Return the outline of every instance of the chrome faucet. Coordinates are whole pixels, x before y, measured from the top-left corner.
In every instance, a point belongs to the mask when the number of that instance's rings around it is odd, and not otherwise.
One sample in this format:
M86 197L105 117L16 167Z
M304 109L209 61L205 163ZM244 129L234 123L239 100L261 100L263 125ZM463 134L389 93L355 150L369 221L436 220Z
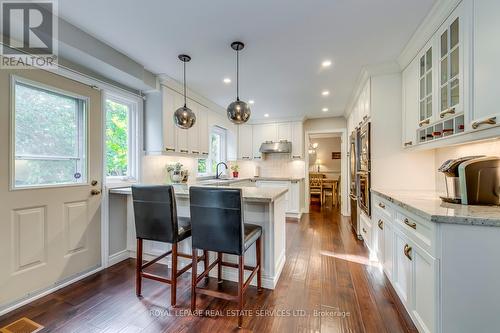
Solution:
M216 169L216 179L220 179L220 176L222 175L222 171L220 174L219 171L219 167L220 165L224 165L226 170L228 169L228 167L226 163L222 162L221 162L217 164Z

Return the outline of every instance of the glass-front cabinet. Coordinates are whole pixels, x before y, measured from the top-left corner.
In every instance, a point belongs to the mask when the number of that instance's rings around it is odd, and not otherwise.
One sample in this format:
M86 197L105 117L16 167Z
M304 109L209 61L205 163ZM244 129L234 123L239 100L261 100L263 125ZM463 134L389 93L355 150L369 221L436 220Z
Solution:
M432 104L433 92L432 86L433 78L433 57L432 55L433 49L431 45L421 56L419 62L419 126L423 126L425 124L429 124L432 118L433 112L433 102Z
M462 84L461 73L463 72L461 67L462 61L461 53L462 49L461 27L461 17L452 15L450 20L447 21L440 33L439 40L439 54L440 60L439 65L440 69L439 90L439 115L441 119L458 113L463 111L460 107L462 98L461 89Z

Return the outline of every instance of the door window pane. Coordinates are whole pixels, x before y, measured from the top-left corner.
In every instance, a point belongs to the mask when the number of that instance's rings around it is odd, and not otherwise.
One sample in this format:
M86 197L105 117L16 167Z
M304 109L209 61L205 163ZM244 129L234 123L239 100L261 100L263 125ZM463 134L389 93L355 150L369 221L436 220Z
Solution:
M124 177L129 175L129 150L130 106L108 98L105 103L106 113L106 154L107 176L113 176Z
M50 185L85 183L87 178L86 171L86 154L85 111L86 105L85 100L17 81L15 85L14 128L14 188Z

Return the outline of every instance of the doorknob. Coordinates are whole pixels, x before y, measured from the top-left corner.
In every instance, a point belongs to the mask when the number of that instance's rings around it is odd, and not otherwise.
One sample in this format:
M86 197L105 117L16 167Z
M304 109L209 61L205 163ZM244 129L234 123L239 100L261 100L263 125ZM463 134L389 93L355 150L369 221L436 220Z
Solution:
M97 195L101 194L101 191L96 189L91 190L91 195Z
M96 186L98 183L98 181L96 180L92 180L91 183L92 186Z

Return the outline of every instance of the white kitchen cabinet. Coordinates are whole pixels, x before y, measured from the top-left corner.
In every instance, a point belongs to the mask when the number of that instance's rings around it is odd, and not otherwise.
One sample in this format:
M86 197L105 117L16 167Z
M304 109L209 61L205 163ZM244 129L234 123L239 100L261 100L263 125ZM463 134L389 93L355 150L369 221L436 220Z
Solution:
M256 180L256 187L272 187L285 188L289 191L285 194L286 208L286 216L294 218L300 218L302 213L301 204L301 195L300 195L303 190L303 180L288 180L284 181L266 180Z
M191 129L182 129L176 126L175 125L176 145L176 152L184 154L188 154L189 152L189 148L188 135L191 131ZM173 116L173 112L180 107L182 107L184 103L184 99L183 96L177 93L174 93L174 108L172 114Z
M167 152L175 152L176 148L176 128L173 117L174 108L176 100L175 97L175 92L164 87L163 86L162 91L163 98L162 99L162 110L159 112L163 112L163 118L162 116L163 124L163 149Z
M189 130L188 137L187 135L188 141L188 153L196 155L200 155L200 127L199 120L201 112L201 105L195 102L190 102L189 106L194 113L196 117L195 123Z
M256 125L254 126L259 126L263 129L261 133L263 142L270 141L270 142L274 142L278 141L277 137L278 133L277 131L278 127L277 124L273 123L267 123L269 124Z
M361 235L366 245L370 251L370 252L375 253L373 250L373 240L372 233L373 235L372 224L371 219L362 212L360 214L360 221Z
M474 33L473 37L474 41L473 88L474 103L470 121L472 130L479 130L495 126L500 124L500 109L497 104L498 102L498 79L500 76L500 43L497 42L500 35L500 21L498 17L500 10L500 1L496 0L474 0L474 25L473 29Z
M437 283L438 279L437 275L438 269L437 260L416 244L413 244L409 254L411 262L411 276L412 288L411 311L416 321L417 327L420 332L437 332L436 317Z
M253 133L252 125L238 125L238 159L244 160L253 159Z
M294 122L292 123L291 124L291 134L292 150L291 157L294 159L300 159L304 158L304 139L303 126L302 122Z
M411 252L411 246L408 237L403 233L397 229L394 229L394 240L395 246L394 261L393 284L394 288L404 304L408 306L410 300L411 294L412 263L410 258Z
M372 231L372 238L373 250L379 262L383 263L384 259L384 230L383 232L384 226L384 220L380 217L373 215L372 218L372 223L373 227Z
M291 123L287 122L288 123L280 123L276 124L276 130L277 134L276 141L287 141L291 142L292 140L292 127Z
M261 180L257 180L256 183L256 187L261 188L267 188L271 187L278 188L285 188L288 190L285 196L286 205L285 203L286 211L287 212L291 211L290 210L290 181L277 181Z
M258 160L262 158L262 153L261 155L260 150L261 144L265 141L264 138L264 128L260 125L253 125L252 128L252 158Z
M402 88L403 112L402 120L403 128L403 139L402 141L403 147L407 147L415 145L417 143L416 138L416 131L419 121L419 108L418 110L419 103L418 99L419 85L418 74L419 76L419 59L417 56L402 73L402 78L403 90Z
M391 221L387 219L383 219L383 252L382 264L384 272L391 282L393 280L394 255L394 233L393 226Z
M209 109L204 106L199 105L199 112L197 116L197 121L199 125L199 152L202 157L207 157L209 153L209 136L208 121L208 117Z

